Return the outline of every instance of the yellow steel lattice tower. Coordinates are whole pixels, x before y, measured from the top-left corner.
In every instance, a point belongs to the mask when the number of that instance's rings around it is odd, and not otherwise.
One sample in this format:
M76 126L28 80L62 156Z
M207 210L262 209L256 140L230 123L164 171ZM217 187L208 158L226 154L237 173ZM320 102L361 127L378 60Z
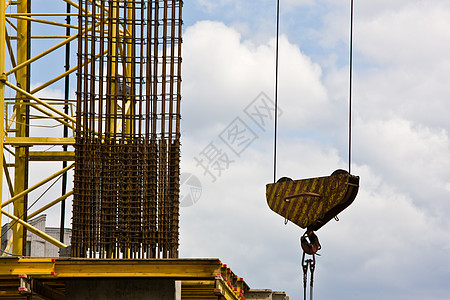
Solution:
M66 245L28 224L28 220L74 195L72 255L79 257L141 258L160 257L178 257L178 213L181 77L181 22L182 1L169 0L147 1L110 0L74 2L70 0L33 2L24 0L16 2L0 0L0 99L2 123L0 127L2 156L1 165L4 175L0 182L7 192L3 191L1 203L2 215L11 219L12 238L4 254L26 255L26 229L62 248ZM74 190L63 191L62 196L40 197L40 191L74 169ZM60 162L51 174L39 171L43 162ZM67 87L69 81L76 90L76 99ZM67 57L72 57L73 65L69 67Z

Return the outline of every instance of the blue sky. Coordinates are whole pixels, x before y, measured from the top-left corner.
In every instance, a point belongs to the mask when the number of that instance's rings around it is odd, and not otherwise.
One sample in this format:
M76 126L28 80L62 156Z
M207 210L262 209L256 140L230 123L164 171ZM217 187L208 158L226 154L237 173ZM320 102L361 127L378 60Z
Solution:
M186 1L184 7L184 21L185 27L189 27L199 21L206 20L214 20L222 22L238 30L242 35L242 39L249 39L257 42L261 42L275 35L276 9L276 1L262 0L264 1L221 1L211 4L207 1ZM302 51L311 56L319 57L330 51L330 48L339 48L339 51L347 51L347 40L341 41L336 45L320 45L320 31L324 26L324 21L323 16L327 14L332 7L327 6L323 1L285 1L288 3L280 3L280 34L286 34L297 44L302 45ZM348 11L342 13L347 13L350 17L350 8L348 7ZM348 30L348 28L343 27L342 30Z

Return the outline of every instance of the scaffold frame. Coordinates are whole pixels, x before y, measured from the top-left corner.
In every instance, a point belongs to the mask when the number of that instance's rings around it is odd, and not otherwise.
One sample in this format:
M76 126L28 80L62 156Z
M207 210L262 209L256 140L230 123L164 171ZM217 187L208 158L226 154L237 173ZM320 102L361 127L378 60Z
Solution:
M74 229L72 255L77 257L140 258L165 258L178 256L178 213L180 132L182 0L160 0L152 1L122 0L80 1L62 0L61 12L49 7L31 10L31 0L15 2L1 0L0 5L0 103L3 107L0 114L2 121L0 126L2 159L0 165L4 175L0 183L0 188L7 187L9 195L2 193L1 204L2 214L11 218L12 239L2 255L25 255L27 230L60 247L67 245L30 226L27 221L54 206L74 197ZM29 195L60 179L66 180L69 172L74 173L74 190L66 191L31 209L35 203L28 203ZM29 187L29 176L34 166L31 162L61 162L62 166L52 174L33 179L37 183ZM61 83L70 81L77 91L75 100L66 87L63 96L43 96L61 88ZM116 212L113 222L107 223L108 217L103 217L103 224L98 223L98 214L91 214L94 205L102 216ZM35 80L31 71L41 69L44 64L45 78ZM90 193L86 194L88 185L95 181L100 173L107 176L102 178ZM87 212L93 216L86 231L82 228ZM75 64L70 65L67 56L73 56L74 48L78 54ZM65 63L60 60L62 52L68 50ZM100 171L92 172L91 166L97 166L100 160ZM55 71L51 64L60 64L61 68ZM34 30L35 26L45 26L45 30ZM6 211L10 206L14 206L14 212ZM121 223L117 220L123 217L127 220ZM79 74L75 86L75 73ZM108 190L97 191L100 186ZM54 131L57 126L64 130Z

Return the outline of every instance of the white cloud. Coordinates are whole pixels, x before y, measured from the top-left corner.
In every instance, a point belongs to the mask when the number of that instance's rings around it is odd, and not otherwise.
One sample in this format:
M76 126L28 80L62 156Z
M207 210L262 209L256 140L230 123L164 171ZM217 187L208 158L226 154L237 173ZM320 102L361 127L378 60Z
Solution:
M204 9L208 12L211 12L217 9L229 4L233 4L234 6L239 7L239 1L225 0L197 0L196 2Z
M444 59L447 45L440 45L427 65L421 56L428 49L416 50L396 60L414 39L403 37L395 41L393 58L389 57L378 32L387 32L390 24L386 16L390 14L405 18L398 31L407 31L410 17L418 17L418 24L435 13L437 17L424 28L412 31L422 37L430 30L436 36L447 35L438 24L443 23L445 10L426 9L423 19L418 13L417 3L393 3L370 10L371 1L359 10L368 18L360 19L359 28L365 28L367 44L380 49L380 53L363 44L356 48L376 64L368 68L360 64L356 69L354 91L354 153L353 172L361 177L361 189L355 203L341 214L341 222L327 224L319 233L323 247L317 268L317 297L324 299L344 298L349 299L424 299L445 299L445 279L450 278L447 255L450 246L449 225L445 213L449 208L449 125L446 114L450 107L446 99L449 91L444 79L449 70ZM302 230L291 224L283 226L279 216L269 210L264 200L264 185L272 180L272 147L270 130L261 134L260 138L237 159L216 183L209 183L193 159L206 144L217 136L261 90L273 95L274 41L256 44L243 39L233 28L217 22L201 22L186 30L184 49L184 126L183 171L196 172L204 184L204 193L197 205L182 210L181 240L182 254L192 256L219 257L245 278L252 287L286 289L293 299L301 296L300 251L297 240ZM281 117L278 151L278 177L287 176L297 179L330 174L334 169L346 167L346 113L348 93L348 70L335 67L333 58L325 70L284 36L280 44L280 106L285 114ZM335 4L331 13L325 18L323 38L332 44L345 41L348 34L344 16L337 16L348 8ZM431 287L423 293L414 288L422 283ZM263 262L267 271L262 276L258 268ZM394 28L391 38L398 36ZM423 73L424 64L430 72ZM215 229L211 231L210 224L215 224ZM416 63L414 57L423 60Z
M351 282L351 288L341 296L345 298L352 297L356 294L371 290L370 286L377 286L382 288L386 294L395 299L407 295L413 300L415 295L406 292L421 282L433 285L431 278L434 270L439 269L437 276L449 276L449 267L439 268L441 263L440 258L444 258L449 247L450 236L447 229L442 227L442 223L414 205L412 199L400 193L397 188L380 177L373 174L369 166L356 166L356 170L361 177L361 185L359 194L353 205L340 215L341 222L333 224L327 224L320 233L323 249L319 267L325 268L324 280L331 285L331 289L340 285L348 286ZM439 299L432 297L436 295L430 294L430 299ZM426 253L434 255L431 258Z
M448 133L445 129L437 129L415 124L405 119L393 119L367 122L357 121L355 127L355 148L358 153L359 158L365 161L370 161L377 173L384 174L386 180L397 186L397 189L414 198L414 203L420 207L426 209L435 214L442 214L442 210L446 210L450 208L448 201L449 193L445 188L450 174L450 159L448 155L450 148Z
M394 10L386 10L377 15L368 18L360 19L356 25L356 32L355 45L357 50L364 54L369 61L380 64L399 65L407 64L411 67L427 70L434 61L442 57L447 57L450 50L450 35L447 31L441 29L450 27L450 5L446 2L437 2L432 5L423 1L404 6L400 9Z
M281 5L285 5L289 8L291 9L296 7L299 6L308 6L315 5L315 1L313 0L287 0L282 3Z
M201 6L208 11L210 11L217 7L220 3L222 1L213 1L201 0L197 0L197 3Z
M360 56L356 56L353 103L354 113L354 156L357 161L367 163L379 174L384 174L385 179L395 184L401 192L412 197L412 201L423 209L427 209L436 213L448 208L448 191L444 188L447 181L450 159L448 155L450 122L447 113L450 109L448 98L450 89L444 79L450 71L447 54L450 36L446 30L450 17L449 2L438 1L432 5L419 1L404 3L395 1L390 4L383 3L375 7L373 3L357 4L355 44L357 51L365 56L365 61ZM325 75L325 80L331 99L343 104L348 99L348 68L336 69L330 68Z
M183 97L185 128L189 133L193 131L192 125L200 132L204 133L201 129L206 130L211 134L218 133L224 127L254 99L261 91L273 98L275 64L274 59L274 41L272 40L264 44L256 45L248 41L243 41L239 33L221 23L205 21L186 29L185 37L183 74L184 78ZM279 104L284 113L280 124L287 130L307 129L328 114L330 108L326 105L327 93L321 82L321 68L302 53L298 47L292 44L283 36L280 40L280 75Z

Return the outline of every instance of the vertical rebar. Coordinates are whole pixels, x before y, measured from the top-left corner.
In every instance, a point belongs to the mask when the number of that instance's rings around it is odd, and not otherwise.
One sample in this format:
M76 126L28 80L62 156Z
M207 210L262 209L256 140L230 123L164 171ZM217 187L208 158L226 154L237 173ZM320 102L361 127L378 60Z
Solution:
M178 256L180 131L181 47L181 20L182 0L100 0L95 2L82 0L80 4L79 25L77 102L76 165L74 181L74 197L72 247L72 256L81 257L128 258L165 258Z
M61 201L60 231L60 240L63 244L64 242L65 215L65 203L66 203L65 199ZM70 79L68 74L65 78L65 99L64 112L67 116L69 113L69 85ZM65 71L67 72L70 68L70 43L67 43L65 47ZM66 195L67 185L67 173L62 174L62 195ZM71 21L71 17L70 15L71 9L71 5L67 2L66 9L66 13L68 14L66 17L66 24L70 25ZM68 137L68 127L64 125L63 130L63 136L64 138ZM70 36L70 27L66 27L66 36ZM67 145L63 145L63 151L67 151L68 149ZM63 168L67 167L67 161L63 161ZM64 120L67 122L69 120Z

